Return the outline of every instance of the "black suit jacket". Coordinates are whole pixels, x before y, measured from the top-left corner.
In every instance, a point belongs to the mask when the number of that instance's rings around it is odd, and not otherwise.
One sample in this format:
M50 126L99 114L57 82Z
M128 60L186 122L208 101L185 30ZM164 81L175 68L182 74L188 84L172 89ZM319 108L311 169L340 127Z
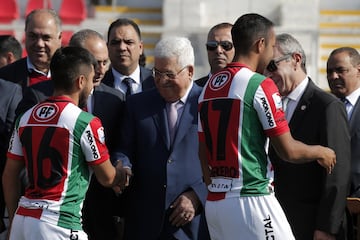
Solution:
M142 89L143 91L148 90L155 87L154 81L151 70L148 69L140 66L140 81L142 85ZM114 76L112 72L112 68L110 68L106 73L103 80L101 81L105 84L113 88L114 88ZM120 94L123 99L125 100L126 98L125 94L120 91L119 92Z
M209 75L205 75L207 76L204 76L196 80L195 79L195 83L199 86L204 87L209 78Z
M349 121L351 138L351 185L350 196L352 197L356 197L360 198L360 100L358 99L353 109L353 111L351 117Z
M337 162L331 174L327 174L324 168L319 165L316 161L304 164L294 164L281 160L275 153L274 149L270 149L270 156L274 169L274 180L275 194L283 208L297 240L306 240L313 239L314 230L320 230L334 234L341 232L345 219L346 198L348 194L349 185L350 163L350 139L346 113L343 104L333 96L316 87L314 83L310 80L294 112L289 124L293 138L310 145L317 144L330 147L336 152ZM336 239L346 239L340 236Z
M0 69L0 78L16 83L22 86L23 87L27 87L28 77L27 59L26 57L18 60L12 63L1 68Z

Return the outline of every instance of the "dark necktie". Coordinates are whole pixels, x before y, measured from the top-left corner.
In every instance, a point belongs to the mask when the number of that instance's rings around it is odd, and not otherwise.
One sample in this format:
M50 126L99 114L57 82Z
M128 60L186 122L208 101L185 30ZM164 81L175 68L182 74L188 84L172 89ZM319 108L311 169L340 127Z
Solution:
M131 87L133 80L132 78L128 77L127 77L123 79L123 83L127 86L126 94L126 98L132 94L133 94L132 91L132 87Z
M40 73L33 70L32 69L30 73L29 71L29 81L28 86L29 86L45 81L49 80L51 79L46 76Z

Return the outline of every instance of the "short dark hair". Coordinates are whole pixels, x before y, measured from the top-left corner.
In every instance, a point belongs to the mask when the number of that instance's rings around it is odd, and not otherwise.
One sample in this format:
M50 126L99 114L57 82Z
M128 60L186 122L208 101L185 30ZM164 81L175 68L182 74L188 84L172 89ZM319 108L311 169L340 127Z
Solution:
M339 53L346 52L350 58L350 61L351 63L354 67L360 64L360 55L358 51L354 48L345 46L346 47L342 47L335 49L330 53L329 58L334 55Z
M247 54L250 50L255 41L260 38L265 38L265 44L267 44L269 39L269 34L274 25L272 21L258 14L254 13L250 13L240 16L236 21L231 30L233 42L236 54Z
M55 52L52 58L50 65L50 69L52 76L52 80L54 84L54 88L63 90L69 93L73 88L74 82L81 74L88 75L92 68L93 65L95 69L97 64L95 59L91 53L87 50L80 47L69 46L60 48Z
M119 18L111 23L108 29L107 37L107 41L109 41L109 39L110 33L113 28L116 28L122 26L127 26L131 25L133 27L137 34L140 40L141 40L141 33L139 27L133 20L126 18Z
M221 29L225 29L230 28L230 30L233 26L233 24L227 22L223 22L218 24L217 24L212 27L209 31L208 34L208 38L209 36L209 35L213 33L215 31Z
M22 54L22 47L20 43L14 36L10 35L0 35L0 55L3 55L7 53L8 52L12 52L16 60L21 58Z

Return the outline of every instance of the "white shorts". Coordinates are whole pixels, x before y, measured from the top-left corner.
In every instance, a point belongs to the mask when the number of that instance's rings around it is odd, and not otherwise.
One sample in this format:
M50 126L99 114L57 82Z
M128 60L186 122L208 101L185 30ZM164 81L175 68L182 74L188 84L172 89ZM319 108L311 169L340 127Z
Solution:
M206 217L210 234L212 240L267 240L278 239L295 240L291 228L281 207L274 195L268 195L264 196L245 197L233 198L229 198L217 201L207 201L205 207Z
M32 217L24 216L15 214L11 227L10 240L47 240L51 239L62 240L88 240L87 234L83 231L72 231L69 229L63 228L53 224L48 223Z

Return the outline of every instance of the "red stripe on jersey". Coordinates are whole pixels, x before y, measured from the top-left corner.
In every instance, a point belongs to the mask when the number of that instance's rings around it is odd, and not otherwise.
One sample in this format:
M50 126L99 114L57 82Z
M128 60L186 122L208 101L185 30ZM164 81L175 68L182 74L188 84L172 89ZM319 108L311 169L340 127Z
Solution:
M24 161L24 157L22 156L16 155L10 152L7 152L7 158L14 159L15 160Z
M19 206L16 212L16 214L24 216L27 216L35 218L40 219L43 211L43 209L39 208L34 209L30 209Z

